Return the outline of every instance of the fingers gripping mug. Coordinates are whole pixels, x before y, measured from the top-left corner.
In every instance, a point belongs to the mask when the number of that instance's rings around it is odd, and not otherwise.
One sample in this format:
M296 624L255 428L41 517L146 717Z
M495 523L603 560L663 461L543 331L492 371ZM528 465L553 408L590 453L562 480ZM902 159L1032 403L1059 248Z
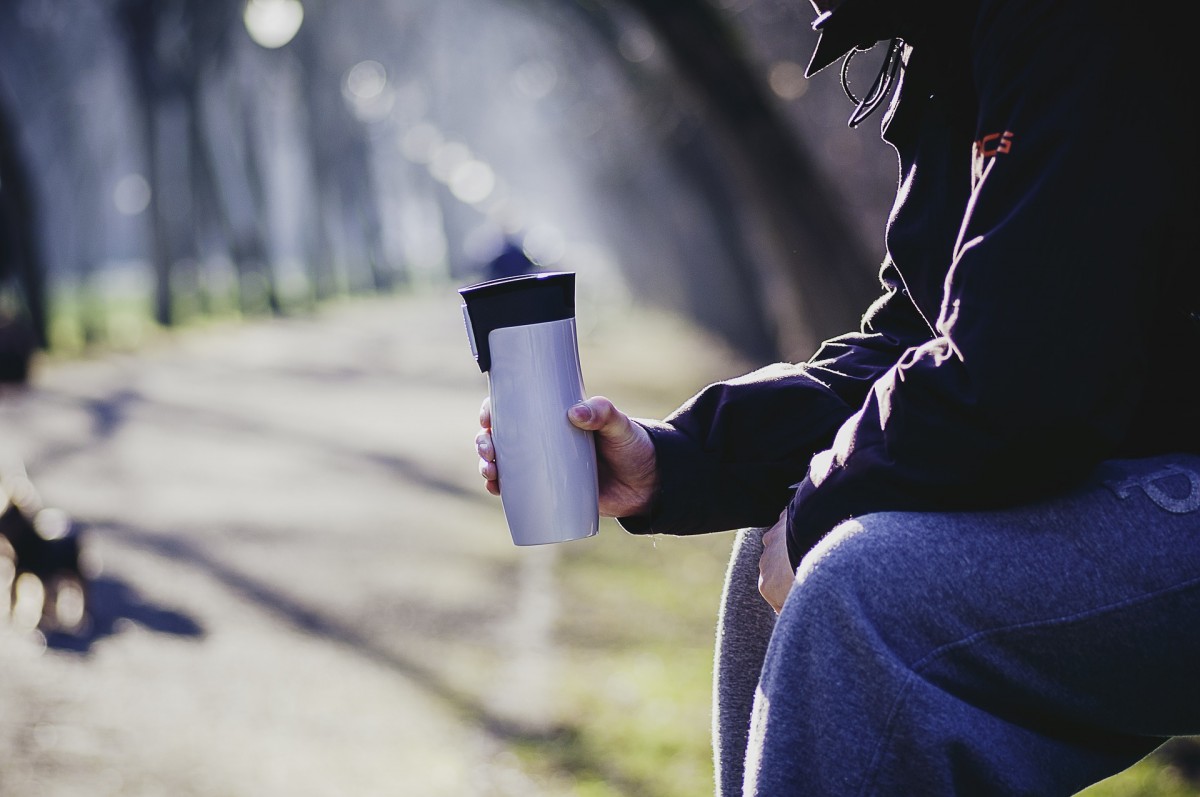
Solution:
M542 272L480 283L459 289L471 349L481 370L488 374L493 439L504 513L515 545L532 545L580 539L597 534L599 521L596 456L593 434L575 428L567 419L567 409L584 398L575 321L575 274L568 272Z

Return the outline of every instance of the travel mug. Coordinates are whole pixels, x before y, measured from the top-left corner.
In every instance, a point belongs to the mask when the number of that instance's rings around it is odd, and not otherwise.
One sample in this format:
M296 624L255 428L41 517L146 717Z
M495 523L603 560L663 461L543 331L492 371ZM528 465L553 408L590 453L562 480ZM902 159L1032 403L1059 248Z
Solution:
M532 545L580 539L597 534L599 524L597 468L593 434L575 428L567 419L567 409L584 398L575 319L575 274L570 272L541 272L533 274L489 281L461 288L463 314L472 351L481 370L488 375L493 438L504 513L515 545Z

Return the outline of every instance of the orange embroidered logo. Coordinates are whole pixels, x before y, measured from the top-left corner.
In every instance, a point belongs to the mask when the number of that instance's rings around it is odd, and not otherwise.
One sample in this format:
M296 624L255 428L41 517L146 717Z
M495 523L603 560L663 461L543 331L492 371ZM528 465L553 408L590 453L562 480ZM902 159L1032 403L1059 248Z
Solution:
M1000 133L992 133L984 136L973 143L972 164L972 185L974 189L982 182L988 172L996 163L995 156L1010 152L1012 147L1014 135L1010 130Z
M988 158L996 155L1010 152L1014 133L1006 131L1002 133L994 133L986 135L974 143L975 155L980 158Z

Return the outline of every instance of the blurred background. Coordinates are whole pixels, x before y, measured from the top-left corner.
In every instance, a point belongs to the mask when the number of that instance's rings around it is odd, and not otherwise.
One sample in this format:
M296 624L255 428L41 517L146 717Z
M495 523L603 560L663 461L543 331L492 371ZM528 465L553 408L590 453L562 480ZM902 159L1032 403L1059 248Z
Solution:
M872 293L880 230L894 183L894 162L874 132L845 129L846 102L834 76L811 84L801 77L812 43L807 4L775 0L673 3L454 0L403 2L112 0L11 0L0 11L0 94L7 271L28 306L38 337L58 350L135 345L157 325L176 326L207 315L297 312L328 298L471 279L506 238L516 240L543 267L569 265L591 283L588 295L626 293L695 318L755 357L774 356L779 345L799 352L828 330L838 331ZM802 315L793 304L812 292L826 294Z
M482 493L471 444L486 383L471 360L454 289L505 270L504 252L524 267L576 271L585 381L638 415L660 418L704 384L780 358L804 359L821 339L851 327L872 296L897 167L873 120L853 131L835 69L806 82L812 8L799 0L3 0L0 4L0 464L1 582L10 583L0 623L0 795L693 795L711 793L708 696L713 625L730 535L691 540L631 538L607 522L598 538L546 549L514 549L497 502ZM1095 789L1095 794L1195 795L1185 744L1160 756ZM873 52L854 60L851 84L869 83L879 63Z

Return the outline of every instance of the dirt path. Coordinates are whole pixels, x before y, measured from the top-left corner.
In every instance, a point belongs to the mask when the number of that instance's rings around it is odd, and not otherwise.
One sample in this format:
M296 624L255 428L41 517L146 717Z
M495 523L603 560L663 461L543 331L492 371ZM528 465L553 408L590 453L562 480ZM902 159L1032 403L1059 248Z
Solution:
M0 622L0 794L5 797L407 795L549 795L570 793L567 784L530 779L511 750L511 741L538 730L538 686L553 655L553 553L520 557L508 541L497 505L479 487L470 450L475 414L487 385L470 360L454 295L372 301L329 310L317 320L293 320L190 333L138 356L114 356L41 368L31 389L0 399L1 454L22 458L47 504L65 508L90 525L89 548L103 564L94 591L97 626L83 642L46 647L27 631Z

